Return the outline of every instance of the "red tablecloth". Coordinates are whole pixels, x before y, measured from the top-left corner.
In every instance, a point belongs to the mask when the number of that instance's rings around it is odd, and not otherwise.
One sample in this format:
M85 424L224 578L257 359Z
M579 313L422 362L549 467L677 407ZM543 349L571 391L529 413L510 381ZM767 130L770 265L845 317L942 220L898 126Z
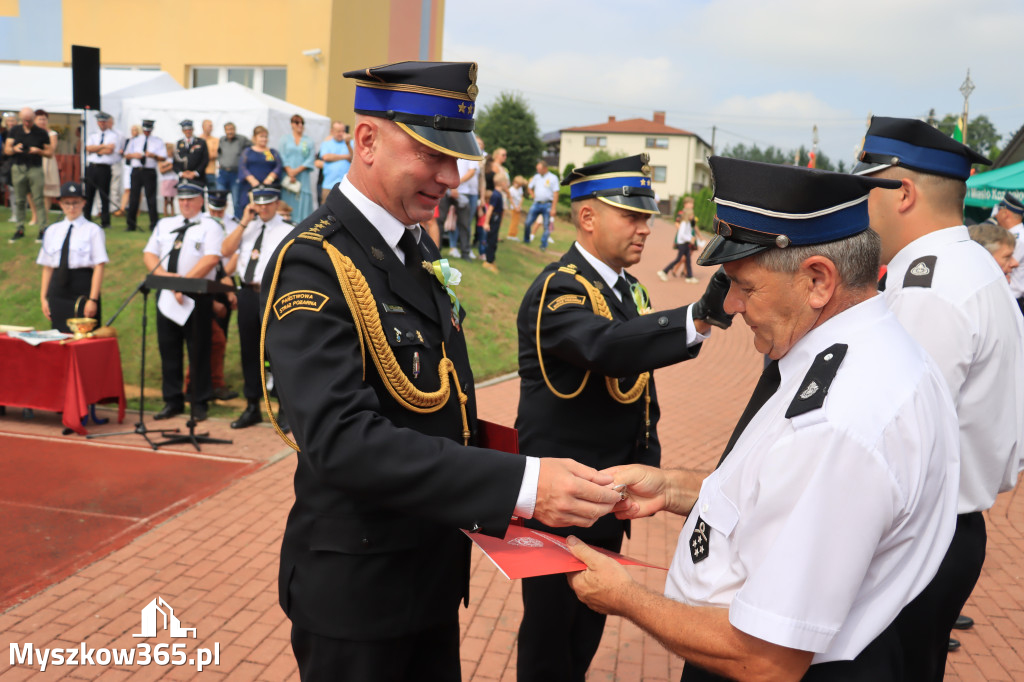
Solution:
M87 414L89 405L95 403L118 402L118 423L124 420L126 403L118 343L116 338L84 339L62 345L57 342L47 342L37 346L0 334L0 405L14 406L61 412L64 425L82 435L87 433L80 420Z

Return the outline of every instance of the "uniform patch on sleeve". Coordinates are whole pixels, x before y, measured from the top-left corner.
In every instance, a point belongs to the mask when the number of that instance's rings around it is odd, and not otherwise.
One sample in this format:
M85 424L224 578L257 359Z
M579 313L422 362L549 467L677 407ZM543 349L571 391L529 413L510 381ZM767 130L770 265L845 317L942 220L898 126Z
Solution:
M931 287L937 260L936 256L931 255L919 258L912 263L905 274L903 285L905 287L922 287L927 288Z
M320 312L330 297L319 292L308 290L297 290L283 295L276 300L273 306L276 317L280 320L285 316L297 310L307 310L313 312Z
M565 294L549 302L546 307L551 311L555 311L561 307L568 305L578 305L583 306L586 302L586 297L582 295Z

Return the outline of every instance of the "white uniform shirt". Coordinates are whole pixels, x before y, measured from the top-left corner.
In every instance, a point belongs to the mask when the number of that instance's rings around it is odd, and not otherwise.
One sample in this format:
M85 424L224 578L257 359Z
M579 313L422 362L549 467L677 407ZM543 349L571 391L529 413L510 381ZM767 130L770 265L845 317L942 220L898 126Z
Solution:
M144 146L147 153L152 152L165 160L167 155L165 143L161 139L156 136L151 134L148 138L143 133L129 140L125 153L142 153ZM156 169L158 165L158 159L150 157L146 157L142 159L128 159L129 167L142 167Z
M750 635L783 646L814 652L813 663L854 659L933 578L954 531L958 467L955 414L939 370L876 296L843 312L808 333L779 361L780 387L751 420L722 465L704 481L699 497L683 528L666 584L666 596L691 605L728 607L730 624ZM838 342L849 346L829 389L823 407L786 419L788 405L809 389L805 377L816 356ZM699 519L710 527L707 558L694 564L688 544Z
M549 171L545 175L535 174L530 180L527 187L532 190L534 194L534 201L540 203L552 201L559 190L559 182L556 176Z
M62 248L68 229L73 225L69 246L68 263L69 269L90 268L109 261L105 246L105 235L101 227L90 221L84 216L80 216L73 223L65 219L46 228L43 235L43 240L36 263L42 266L59 267Z
M1009 279L1010 288L1012 296L1016 299L1024 297L1024 267L1019 266L1011 271ZM1020 223L1007 229L1013 235L1017 241L1014 249L1014 258L1020 263L1024 262L1020 259L1024 258L1024 224Z
M181 235L182 244L178 258L177 274L185 276L204 256L213 255L221 258L221 244L223 240L223 228L215 221L203 213L192 219L193 224ZM161 219L157 224L143 251L154 254L161 258L161 267L168 268L169 255L178 237L173 231L184 224L184 216L179 215ZM205 274L205 279L214 280L216 276L216 267Z
M935 231L910 243L894 256L887 269L885 297L888 306L911 335L931 354L943 373L958 414L961 457L959 514L982 511L992 507L997 494L1014 487L1024 452L1024 321L1011 295L1004 276L989 252L971 239L965 226L959 226ZM902 286L907 272L922 256L936 256L931 286Z
M285 222L281 215L277 214L266 224L252 280L253 283L260 283L273 254L279 245L295 226ZM239 249L239 256L236 270L236 274L243 280L249 263L251 254L263 223L257 215L244 230Z
M102 155L94 152L87 155L87 164L94 164L113 165L121 161L121 149L123 145L123 139L120 133L113 129L94 132L87 138L87 146L114 144L114 151L110 154Z

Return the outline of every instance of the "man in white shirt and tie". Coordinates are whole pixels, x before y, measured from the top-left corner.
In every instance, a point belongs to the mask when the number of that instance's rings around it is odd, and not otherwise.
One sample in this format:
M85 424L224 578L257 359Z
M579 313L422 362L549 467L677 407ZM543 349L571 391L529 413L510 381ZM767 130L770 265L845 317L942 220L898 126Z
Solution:
M163 140L152 134L154 120L142 120L142 133L129 141L123 156L129 161L131 168L131 182L130 197L126 220L128 231L137 231L137 215L139 210L140 194L144 189L150 220L150 231L154 229L159 219L157 199L157 168L160 161L166 160L166 148Z
M113 169L119 165L121 158L119 151L122 146L122 139L120 134L112 128L112 117L104 112L99 112L96 117L99 130L88 137L86 148L87 154L85 207L84 214L87 218L91 218L94 198L99 190L101 213L100 226L105 229L110 226L110 194L112 182Z

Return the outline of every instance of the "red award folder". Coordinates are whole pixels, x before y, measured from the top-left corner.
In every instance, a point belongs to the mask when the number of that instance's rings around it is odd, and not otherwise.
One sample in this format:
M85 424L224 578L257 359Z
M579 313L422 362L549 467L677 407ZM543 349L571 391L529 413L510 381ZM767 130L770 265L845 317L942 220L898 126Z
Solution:
M500 425L483 419L478 419L478 446L481 447L515 454L519 454L518 435L517 429Z
M509 580L584 570L587 566L572 554L564 538L541 531L514 525L510 525L504 538L497 538L479 533L464 532L484 553ZM611 557L623 565L633 565L666 570L661 567L639 561L599 547L593 547L597 551Z

